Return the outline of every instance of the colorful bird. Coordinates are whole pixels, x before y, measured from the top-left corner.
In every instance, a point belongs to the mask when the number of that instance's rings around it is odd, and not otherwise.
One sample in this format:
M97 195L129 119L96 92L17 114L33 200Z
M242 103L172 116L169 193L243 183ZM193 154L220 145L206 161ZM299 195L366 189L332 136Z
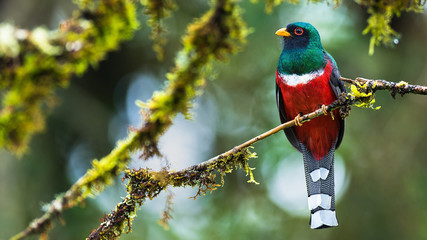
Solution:
M323 49L318 31L310 23L296 22L279 29L276 34L283 37L283 49L280 56L276 72L276 101L282 123L295 118L298 126L284 129L287 138L294 147L303 154L306 181L308 196L308 205L311 212L310 225L313 229L332 227L338 225L335 210L334 177L334 153L342 141L344 130L344 121L341 117L338 110L334 110L331 114L327 114L324 107L336 100L338 95L345 91L336 63L332 56ZM312 112L320 108L324 108L325 114L301 125L296 117Z

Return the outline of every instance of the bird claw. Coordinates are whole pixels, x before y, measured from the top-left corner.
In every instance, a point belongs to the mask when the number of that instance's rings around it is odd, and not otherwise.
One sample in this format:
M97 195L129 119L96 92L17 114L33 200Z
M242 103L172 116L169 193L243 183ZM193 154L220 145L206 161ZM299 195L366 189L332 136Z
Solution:
M328 114L327 110L325 105L323 104L321 107L325 116Z
M301 113L300 115L300 113L295 117L294 122L295 120L295 125L300 126L304 125L300 122Z
M326 117L328 114L328 112L325 105L323 104L321 107L323 111L323 113ZM330 113L332 120L334 120L334 116L332 110Z

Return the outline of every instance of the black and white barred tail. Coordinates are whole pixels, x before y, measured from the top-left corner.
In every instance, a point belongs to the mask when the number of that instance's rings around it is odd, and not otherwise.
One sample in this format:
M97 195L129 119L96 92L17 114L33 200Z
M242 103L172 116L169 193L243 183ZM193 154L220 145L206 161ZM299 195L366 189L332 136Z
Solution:
M316 229L332 227L338 225L335 210L334 176L334 154L335 148L332 148L324 158L316 161L312 154L307 149L302 143L300 145L303 155L306 181L308 196L308 205L311 212L310 225L312 229Z

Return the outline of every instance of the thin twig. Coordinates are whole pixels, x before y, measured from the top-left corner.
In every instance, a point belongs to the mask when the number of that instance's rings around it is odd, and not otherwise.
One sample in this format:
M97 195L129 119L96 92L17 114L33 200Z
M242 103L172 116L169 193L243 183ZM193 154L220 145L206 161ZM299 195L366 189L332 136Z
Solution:
M199 164L185 169L178 172L184 172L188 170L194 169L198 169L208 165L220 158L228 156L241 150L280 131L297 125L295 119L281 124L276 127L253 138L219 155ZM342 99L335 101L325 107L326 111L330 112L340 107L350 105L359 99L346 94L342 96ZM324 114L324 109L322 108L317 109L317 110L299 117L299 122L302 123L309 121Z

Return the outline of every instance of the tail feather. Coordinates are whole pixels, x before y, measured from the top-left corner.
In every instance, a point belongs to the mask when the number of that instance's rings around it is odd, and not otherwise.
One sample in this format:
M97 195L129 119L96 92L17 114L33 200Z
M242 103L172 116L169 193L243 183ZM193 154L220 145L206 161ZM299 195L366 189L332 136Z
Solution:
M337 226L338 224L335 211L334 173L334 154L335 148L332 148L324 158L317 161L306 147L302 144L300 144L303 155L308 196L308 203L311 213L310 224L311 228L316 229Z

